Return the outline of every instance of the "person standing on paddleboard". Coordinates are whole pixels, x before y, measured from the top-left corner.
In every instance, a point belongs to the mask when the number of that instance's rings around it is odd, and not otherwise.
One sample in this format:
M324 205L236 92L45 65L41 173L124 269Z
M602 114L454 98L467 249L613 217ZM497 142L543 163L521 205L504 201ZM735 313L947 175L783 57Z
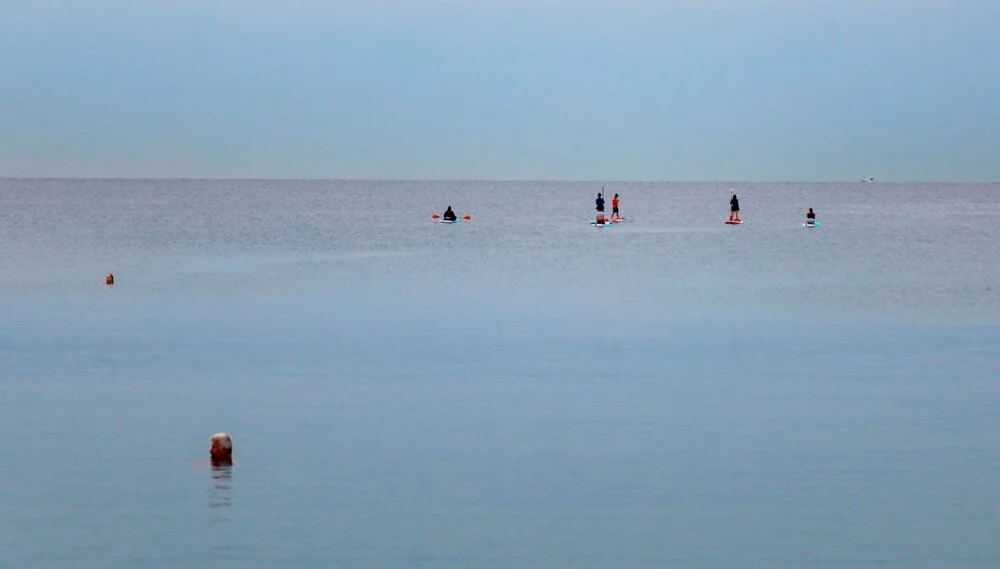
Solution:
M621 218L619 211L619 194L616 193L612 200L612 207L613 211L612 212L611 219L614 221L620 220Z
M729 219L731 221L740 221L740 208L738 199L736 194L734 193L731 198L730 202L731 208L731 213Z
M605 208L605 201L602 196L602 193L598 193L595 201L596 207L597 212L603 212Z

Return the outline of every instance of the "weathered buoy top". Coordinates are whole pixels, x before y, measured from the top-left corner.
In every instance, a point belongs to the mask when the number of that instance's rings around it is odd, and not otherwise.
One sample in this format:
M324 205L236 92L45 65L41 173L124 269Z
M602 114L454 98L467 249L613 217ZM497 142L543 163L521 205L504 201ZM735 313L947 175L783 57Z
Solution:
M211 438L210 456L213 461L220 462L232 462L232 454L233 446L231 436L223 432L215 434Z
M105 284L108 285L114 285L114 277L112 273L108 273L106 276L105 280Z

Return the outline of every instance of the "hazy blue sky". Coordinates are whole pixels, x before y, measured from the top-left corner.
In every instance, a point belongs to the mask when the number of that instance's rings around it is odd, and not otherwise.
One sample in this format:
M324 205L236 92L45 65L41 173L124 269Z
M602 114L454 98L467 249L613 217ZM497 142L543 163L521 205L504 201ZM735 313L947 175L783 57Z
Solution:
M0 0L0 176L41 176L744 180L852 180L867 174L883 180L1000 180L1000 2L960 0L700 0L476 0L458 1L352 0L172 0Z

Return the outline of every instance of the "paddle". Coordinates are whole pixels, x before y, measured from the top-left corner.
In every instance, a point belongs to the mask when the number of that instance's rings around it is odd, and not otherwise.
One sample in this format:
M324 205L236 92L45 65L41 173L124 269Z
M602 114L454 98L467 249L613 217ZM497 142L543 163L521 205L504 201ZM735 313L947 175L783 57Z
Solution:
M467 221L471 221L472 217L471 215L465 215L461 218ZM432 214L432 219L438 219L442 217L440 216L442 215L434 213L436 214Z

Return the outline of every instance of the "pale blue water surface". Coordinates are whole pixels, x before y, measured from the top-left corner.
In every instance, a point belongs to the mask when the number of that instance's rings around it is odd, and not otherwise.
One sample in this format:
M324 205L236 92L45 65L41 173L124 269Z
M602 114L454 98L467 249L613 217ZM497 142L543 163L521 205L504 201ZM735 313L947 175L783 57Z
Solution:
M994 568L1000 566L1000 307L999 184L602 183L609 193L620 192L626 223L602 230L589 225L599 183L268 181L0 180L0 568L346 567L499 568ZM209 436L223 429L234 436L237 464L216 471L206 464ZM739 195L746 224L726 227L730 187ZM474 221L450 225L430 222L448 204ZM802 228L806 207L816 208L822 228ZM102 285L111 270L117 286Z

